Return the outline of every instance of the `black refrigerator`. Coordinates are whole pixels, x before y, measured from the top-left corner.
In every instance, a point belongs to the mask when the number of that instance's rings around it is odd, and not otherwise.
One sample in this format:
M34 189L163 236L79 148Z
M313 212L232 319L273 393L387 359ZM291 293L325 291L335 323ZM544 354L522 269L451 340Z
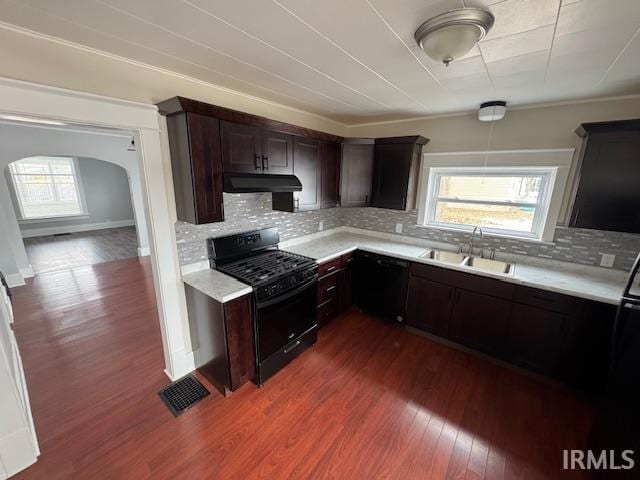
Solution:
M636 464L633 469L603 470L593 471L593 478L640 478L640 271L640 255L638 255L631 272L617 311L611 341L611 353L609 377L605 396L600 401L590 435L590 449L599 452L603 450L614 451L615 458L620 459L622 452L632 450L631 456Z

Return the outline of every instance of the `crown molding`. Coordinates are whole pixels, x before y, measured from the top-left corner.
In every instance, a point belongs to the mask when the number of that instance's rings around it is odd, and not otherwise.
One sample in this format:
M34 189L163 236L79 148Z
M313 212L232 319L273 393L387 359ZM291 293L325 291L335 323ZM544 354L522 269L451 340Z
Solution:
M0 21L0 28L49 42L68 47L141 68L149 70L213 89L228 94L286 110L332 123L345 129L349 125L329 117L291 106L245 93L202 80L170 70L148 64L66 40ZM100 99L107 99L128 104L143 105L156 110L158 109L154 105L82 92L85 96ZM58 87L52 87L37 83L17 80L10 81L20 82L24 85L39 85L43 88L55 89L61 92L67 92L77 96L79 92Z

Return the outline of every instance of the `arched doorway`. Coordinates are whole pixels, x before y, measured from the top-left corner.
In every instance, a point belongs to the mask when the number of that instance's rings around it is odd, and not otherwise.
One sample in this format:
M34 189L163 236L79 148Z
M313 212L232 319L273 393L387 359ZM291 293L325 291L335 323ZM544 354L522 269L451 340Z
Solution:
M17 219L30 265L35 274L124 259L138 256L140 251L134 213L132 189L127 171L120 165L94 158L46 155L23 158L11 163L4 170L14 213Z

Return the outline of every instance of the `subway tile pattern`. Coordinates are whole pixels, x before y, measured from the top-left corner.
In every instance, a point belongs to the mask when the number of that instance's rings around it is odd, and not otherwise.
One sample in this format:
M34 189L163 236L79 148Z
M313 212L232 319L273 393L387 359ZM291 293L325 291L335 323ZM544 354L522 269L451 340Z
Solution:
M281 212L272 210L272 202L271 193L234 194L224 193L225 222L197 225L181 222L176 222L176 235L180 264L184 265L208 259L206 243L206 238L225 236L230 234L275 226L279 231L281 240L285 240L319 231L321 220L325 230L340 226L338 208L296 213Z
M486 238L483 243L484 249L495 248L497 253L517 254L594 266L600 266L601 254L606 253L616 255L613 269L629 270L640 249L640 235L615 232L570 228L557 226L553 244L549 244L496 237ZM470 240L470 234L422 227L417 226L417 211L404 212L377 208L342 208L340 212L340 220L342 225L395 234L396 223L402 223L402 233L408 236L457 245L468 244Z
M224 193L225 222L197 225L180 222L176 223L176 234L180 264L184 265L208 259L205 239L255 229L276 226L280 232L281 239L285 240L317 232L322 221L324 230L341 226L347 226L395 234L396 223L402 223L402 235L456 245L467 244L471 238L468 234L421 227L417 227L417 211L406 212L376 208L336 208L308 212L292 213L272 211L271 193L237 194ZM486 249L495 248L498 253L517 254L594 266L600 265L601 254L607 253L616 255L613 269L629 270L640 249L640 235L563 227L559 226L556 230L554 245L506 238L486 238L482 244Z

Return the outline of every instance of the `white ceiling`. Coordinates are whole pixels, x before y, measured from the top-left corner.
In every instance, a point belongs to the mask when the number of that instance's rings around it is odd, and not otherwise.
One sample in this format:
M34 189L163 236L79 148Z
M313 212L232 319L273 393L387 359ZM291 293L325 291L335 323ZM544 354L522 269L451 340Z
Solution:
M311 112L349 124L454 112L475 109L484 100L503 99L514 105L640 92L640 0L249 0L0 0L0 21L175 72ZM470 53L447 68L426 56L416 45L412 33L428 17L462 6L487 6L496 18L494 29Z

